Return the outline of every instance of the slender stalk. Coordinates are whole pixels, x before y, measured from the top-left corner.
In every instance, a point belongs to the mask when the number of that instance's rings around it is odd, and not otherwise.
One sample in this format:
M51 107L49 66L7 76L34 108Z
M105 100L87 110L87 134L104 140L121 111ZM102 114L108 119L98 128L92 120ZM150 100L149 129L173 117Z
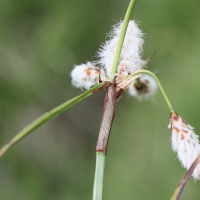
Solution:
M83 99L89 96L95 92L95 90L98 90L103 87L105 83L103 82L94 87L82 94L66 102L51 110L51 111L44 114L31 123L27 126L15 136L6 144L0 149L0 157L6 153L11 147L17 143L26 136L33 131L41 126L47 122L51 120L70 107Z
M109 137L115 113L117 99L115 89L113 85L109 85L111 86L108 86L107 91L105 98L103 113L102 118L99 135L96 147L96 166L94 183L93 192L93 200L102 200L103 188L103 178L104 174L105 160L108 142Z
M151 72L147 70L139 70L135 72L126 78L126 80L127 80L133 76L139 73L145 73L151 75L156 81L160 89L163 96L164 97L167 104L170 110L170 113L174 112L173 109L173 108L164 91L164 90L161 85L158 79L155 75L156 74L154 74Z
M147 64L148 61L149 62L156 53L156 51L155 51L145 60Z
M96 164L95 175L93 189L93 200L102 200L103 190L103 180L104 176L105 162L106 155L104 153L100 152L96 152Z
M104 108L102 118L99 135L96 148L97 153L96 164L95 176L93 192L93 200L102 200L103 188L103 179L105 163L105 158L108 142L109 137L115 113L117 98L114 85L115 84L108 86L107 91L105 98ZM131 0L127 11L125 17L120 35L116 51L112 69L111 72L111 80L114 84L114 75L117 71L118 65L119 60L123 44L127 28L136 0Z
M114 75L117 71L119 59L120 57L121 51L123 44L126 32L130 18L135 4L136 0L131 0L130 4L129 5L128 9L125 16L123 24L120 35L117 48L116 51L114 60L112 69L111 74L111 78L113 82L114 79Z

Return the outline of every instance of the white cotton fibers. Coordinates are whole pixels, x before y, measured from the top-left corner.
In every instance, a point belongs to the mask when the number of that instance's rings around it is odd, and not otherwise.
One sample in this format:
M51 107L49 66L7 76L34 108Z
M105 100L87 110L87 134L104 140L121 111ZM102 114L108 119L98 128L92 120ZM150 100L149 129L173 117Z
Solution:
M187 169L189 169L192 164L197 157L200 152L199 136L194 133L194 128L192 127L188 124L176 113L172 113L170 117L170 121L169 128L172 128L172 135L171 139L172 143L172 147L173 151L177 152L177 156L179 159L182 165ZM200 179L200 164L198 164L193 173L194 180L195 179Z
M158 87L157 83L153 77L150 75L146 74L139 78L141 86L140 84L139 88L137 85L137 81L136 79L130 84L129 89L128 91L130 95L140 100L152 98L157 92L158 91Z
M142 66L145 65L145 61L141 59L141 54L143 50L142 47L144 40L142 39L143 35L143 34L135 22L136 21L131 20L129 23L124 41L119 61L117 73L128 72L126 73L130 74L137 70L141 69ZM110 36L110 40L106 41L102 46L97 53L97 55L99 59L97 62L100 66L106 70L108 76L110 76L116 51L120 34L123 23L123 21L113 26L113 29L109 35Z
M72 81L72 85L75 87L83 89L84 88L88 90L89 89L93 86L99 83L99 76L100 70L93 65L92 63L88 62L86 64L76 65L74 69L73 69L71 73Z

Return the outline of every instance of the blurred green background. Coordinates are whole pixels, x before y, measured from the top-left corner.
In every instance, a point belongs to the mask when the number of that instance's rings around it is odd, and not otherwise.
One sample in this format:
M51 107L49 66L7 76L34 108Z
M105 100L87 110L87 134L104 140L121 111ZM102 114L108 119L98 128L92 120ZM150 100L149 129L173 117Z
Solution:
M79 64L95 60L94 56L101 43L105 41L106 33L110 32L110 27L123 18L130 0L41 0L0 0L0 146L5 143L30 122L47 111L81 93L81 90L71 87L70 72L75 64ZM2 157L0 161L0 200L67 200L87 200L92 198L92 192L95 163L95 149L101 118L105 91L101 91L70 108L58 117L32 133ZM167 130L169 119L169 110L161 94L157 93L154 101L140 103L127 95L119 101L109 143L106 162L104 196L104 200L128 200L139 199L152 200L169 199L186 172L181 166L170 145L171 130ZM131 18L141 22L139 26L145 34L144 59L156 50L156 54L148 65L148 69L156 73L162 84L175 110L191 125L195 127L196 133L200 133L200 109L199 105L200 99L199 81L200 67L200 0L175 0L138 0ZM191 199L200 200L200 182L190 179L180 199L185 200Z

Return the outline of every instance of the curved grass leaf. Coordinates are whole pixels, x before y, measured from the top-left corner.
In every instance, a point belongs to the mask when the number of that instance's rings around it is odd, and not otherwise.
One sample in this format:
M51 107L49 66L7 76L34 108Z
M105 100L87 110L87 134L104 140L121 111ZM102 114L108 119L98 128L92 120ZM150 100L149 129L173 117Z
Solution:
M44 114L31 123L27 126L15 136L6 144L0 149L0 157L6 153L11 147L17 143L26 136L33 131L54 118L70 107L78 102L94 93L104 87L104 84L107 84L103 82L92 88L80 95L71 99L48 112Z
M199 154L189 169L180 183L176 189L173 195L170 200L178 200L188 181L196 167L200 162L200 154Z

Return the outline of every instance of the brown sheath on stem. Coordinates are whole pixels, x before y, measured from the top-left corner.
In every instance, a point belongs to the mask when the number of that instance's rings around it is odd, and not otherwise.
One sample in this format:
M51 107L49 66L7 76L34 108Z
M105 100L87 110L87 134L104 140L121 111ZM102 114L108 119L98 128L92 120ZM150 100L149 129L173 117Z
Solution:
M99 135L96 147L96 151L102 152L102 153L106 154L106 153L108 142L109 137L115 113L117 98L115 87L111 84L112 85L108 86L107 91L105 98L103 113L102 118Z

